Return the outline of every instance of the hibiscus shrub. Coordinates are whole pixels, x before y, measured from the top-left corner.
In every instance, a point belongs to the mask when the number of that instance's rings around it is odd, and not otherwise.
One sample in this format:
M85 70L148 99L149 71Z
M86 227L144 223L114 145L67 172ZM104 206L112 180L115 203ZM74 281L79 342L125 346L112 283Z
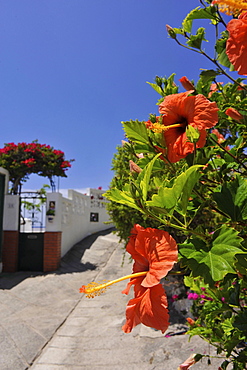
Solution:
M212 62L212 69L202 71L196 83L184 76L178 79L185 91L180 91L173 74L168 78L156 77L155 83L149 83L160 95L158 102L158 114L151 114L146 121L131 121L123 123L125 134L135 154L135 163L130 162L131 175L122 187L115 181L105 195L110 201L126 206L159 223L155 228L133 225L127 249L133 259L133 275L126 277L131 279L124 293L128 293L130 286L134 285L134 297L127 306L124 331L128 332L136 325L140 323L165 331L168 324L166 295L160 284L160 280L167 275L178 258L187 273L184 282L191 292L194 302L194 318L188 319L190 336L198 335L216 347L218 355L222 360L221 369L246 369L247 357L247 241L247 140L246 130L247 118L247 86L239 76L247 75L247 1L207 0L199 2L201 6L191 11L184 20L180 28L166 27L170 37L181 46L200 54ZM209 20L219 36L215 46L216 56L212 57L203 49L206 31L202 26L193 32L193 20ZM95 282L80 290L90 295L105 289L111 282L98 286ZM205 355L198 354L187 360L180 368L188 368ZM223 12L234 15L229 23ZM183 238L179 240L176 233L182 233ZM222 84L221 78L227 81Z
M63 151L55 149L49 145L41 144L34 140L32 143L27 143L23 142L18 144L12 143L6 143L4 148L0 149L0 166L8 170L9 174L9 178L12 183L11 193L16 194L20 192L22 183L26 181L31 173L36 174L44 177L48 177L52 186L53 186L53 176L67 177L66 174L67 169L71 166L71 161L65 160Z

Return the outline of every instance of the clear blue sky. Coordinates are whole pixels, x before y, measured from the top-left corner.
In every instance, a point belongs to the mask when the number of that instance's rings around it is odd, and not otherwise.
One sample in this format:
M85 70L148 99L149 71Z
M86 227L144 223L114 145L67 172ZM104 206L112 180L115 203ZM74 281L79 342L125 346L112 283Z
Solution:
M156 75L167 76L176 72L176 83L182 75L197 80L201 68L214 67L205 59L181 48L167 36L165 24L169 24L174 27L179 27L183 19L189 11L200 4L197 0L186 1L182 0L53 0L0 0L0 119L1 125L0 148L7 142L30 142L36 139L41 143L45 143L64 151L67 159L75 158L71 169L67 171L68 178L60 180L60 188L108 187L113 174L111 170L111 162L116 146L120 144L123 137L121 121L132 119L146 120L150 113L158 113L156 104L158 96L145 81L153 82ZM38 188L48 181L34 174L26 184L26 188ZM206 20L205 25L210 22Z

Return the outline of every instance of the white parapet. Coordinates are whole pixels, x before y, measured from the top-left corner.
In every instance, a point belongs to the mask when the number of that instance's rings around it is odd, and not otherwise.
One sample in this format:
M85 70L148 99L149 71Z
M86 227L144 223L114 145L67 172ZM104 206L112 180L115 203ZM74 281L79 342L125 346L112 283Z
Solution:
M51 232L55 232L62 231L62 237L61 256L65 255L71 247L90 234L112 227L111 224L104 223L110 220L106 210L106 201L101 194L104 192L97 189L90 189L89 194L83 194L77 191L69 189L67 198L62 196L60 193L47 193L47 203L46 207L48 215L46 217L46 231ZM55 215L51 216L53 212Z

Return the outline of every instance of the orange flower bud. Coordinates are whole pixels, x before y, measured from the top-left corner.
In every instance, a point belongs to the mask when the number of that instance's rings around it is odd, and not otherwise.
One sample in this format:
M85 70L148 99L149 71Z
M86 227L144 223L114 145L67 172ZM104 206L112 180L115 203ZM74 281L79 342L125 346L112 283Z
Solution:
M195 323L195 321L189 317L187 319L186 317L186 321L191 325L194 325Z
M185 362L178 367L178 370L187 370L193 365L196 363L196 359L195 358L196 354L192 354Z
M136 163L131 160L129 162L130 170L131 172L140 173L142 170Z
M168 25L166 25L166 28L168 33L171 38L176 39L176 33L172 27Z
M195 88L191 81L185 76L181 77L179 80L180 82L184 88L184 89L188 91L195 90Z
M235 120L239 121L243 119L243 115L240 113L234 108L228 108L225 112L228 116Z

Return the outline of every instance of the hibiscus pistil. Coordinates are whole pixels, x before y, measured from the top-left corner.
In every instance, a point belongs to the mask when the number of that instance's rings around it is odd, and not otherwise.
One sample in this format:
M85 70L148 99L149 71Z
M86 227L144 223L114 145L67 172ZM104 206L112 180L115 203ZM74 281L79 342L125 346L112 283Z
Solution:
M122 281L125 280L142 276L144 276L149 272L147 271L142 271L144 272L140 272L124 276L120 278L100 284L95 282L92 282L85 286L86 285L82 285L82 287L80 289L80 293L82 293L86 294L87 298L93 298L96 296L98 296L105 292L107 288L114 284Z
M166 126L163 124L159 124L161 123L157 122L150 125L149 123L149 128L155 132L159 133L167 131L170 129L175 128L181 127L185 127L185 124L183 123L177 123L170 125Z

